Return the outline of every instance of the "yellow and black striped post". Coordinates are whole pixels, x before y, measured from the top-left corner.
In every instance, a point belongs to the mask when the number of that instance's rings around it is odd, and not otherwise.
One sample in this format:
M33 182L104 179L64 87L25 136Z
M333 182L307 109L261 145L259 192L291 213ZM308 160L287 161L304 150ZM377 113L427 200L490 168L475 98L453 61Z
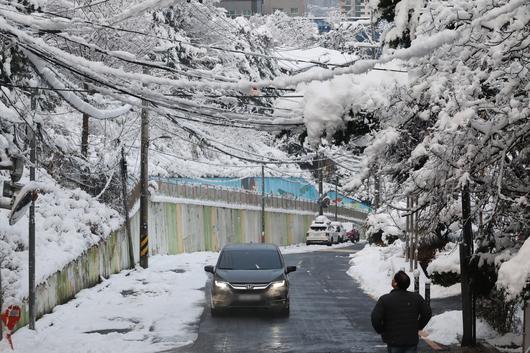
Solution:
M149 137L149 121L147 110L145 107L142 107L141 116L141 151L140 156L141 160L140 181L141 194L140 197L140 255L140 265L143 269L148 267L148 205L149 200L148 185L148 159ZM142 101L144 106L148 103L144 101Z

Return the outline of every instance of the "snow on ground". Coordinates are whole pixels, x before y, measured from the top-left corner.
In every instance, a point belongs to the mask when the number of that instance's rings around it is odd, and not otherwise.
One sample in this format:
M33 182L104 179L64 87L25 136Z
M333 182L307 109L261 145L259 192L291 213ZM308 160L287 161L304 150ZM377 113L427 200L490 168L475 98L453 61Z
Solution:
M413 273L408 271L409 267L409 263L405 261L403 254L403 249L404 243L398 240L388 247L381 247L366 245L364 249L356 253L351 255L350 267L347 273L358 282L363 290L370 295L375 298L387 293L391 290L391 281L394 274L404 268L411 278L411 286L409 290L413 290ZM444 287L437 285L431 285L431 298L441 298L448 297L460 294L460 285L457 284L450 287ZM424 295L425 276L420 276L420 294Z
M30 331L26 326L15 333L13 339L17 353L105 353L116 352L139 353L160 351L192 342L196 338L197 330L194 326L203 311L204 297L203 289L207 276L203 269L205 264L214 264L218 254L210 252L197 252L172 256L155 256L150 258L150 267L146 270L139 268L134 271L124 271L111 277L95 287L80 291L73 300L56 308L53 313L46 315L36 322L36 332Z
M507 334L500 336L488 339L486 341L498 349L503 352L508 352L519 353L522 349L523 339L522 335L517 335L513 333L507 333Z
M348 241L348 242L337 244L331 246L323 245L306 245L303 243L287 246L280 247L282 254L289 254L300 253L311 252L321 250L327 250L335 248L342 248L347 247L352 245L352 243Z
M463 332L462 311L458 311L448 311L441 314L433 316L425 328L424 331L428 333L428 338L436 342L446 345L458 344ZM483 320L477 317L476 336L477 334L477 339L487 339L497 337L498 333Z
M123 271L112 276L95 287L83 290L71 301L55 308L53 312L36 321L36 333L25 327L16 332L13 337L15 353L113 353L117 352L138 353L156 352L184 345L194 341L197 335L197 323L203 311L205 298L203 289L208 278L202 267L216 264L218 252L197 252L188 254L152 256L149 260L149 268ZM329 246L299 244L280 248L283 254L309 252L349 246L351 242ZM0 351L5 348L5 339L0 345Z

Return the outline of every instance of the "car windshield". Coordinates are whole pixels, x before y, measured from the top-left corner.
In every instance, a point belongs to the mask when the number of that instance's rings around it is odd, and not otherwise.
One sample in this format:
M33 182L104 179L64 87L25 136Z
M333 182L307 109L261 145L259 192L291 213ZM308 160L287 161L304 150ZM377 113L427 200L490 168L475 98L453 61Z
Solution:
M310 226L310 229L316 231L325 231L327 228L327 226Z
M282 267L279 253L275 250L253 250L233 249L223 251L223 252L219 261L218 269L239 270L260 270L281 269Z

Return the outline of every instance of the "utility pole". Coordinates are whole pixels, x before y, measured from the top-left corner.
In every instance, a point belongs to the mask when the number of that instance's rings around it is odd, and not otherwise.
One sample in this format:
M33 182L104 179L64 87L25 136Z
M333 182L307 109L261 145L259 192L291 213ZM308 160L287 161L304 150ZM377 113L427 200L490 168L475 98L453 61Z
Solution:
M378 174L376 170L374 176L374 204L376 211L380 206L380 179ZM370 11L371 36L372 46L372 59L374 60L376 59L375 36L375 28L374 24L373 11Z
M30 330L35 330L35 321L36 317L35 304L35 201L32 199L29 210L29 250L29 293L28 297L29 315L28 325ZM29 127L28 131L30 132L30 181L35 181L36 148L36 136L34 128L34 118L31 123L33 126ZM36 96L37 92L33 89L31 96L31 110L34 117L36 113L37 107Z
M122 197L125 222L126 233L127 237L130 267L133 268L135 264L131 230L130 225L129 212L128 208L127 187L127 163L125 157L125 153L124 148L122 145L121 154L121 165Z
M474 251L473 246L473 239L471 217L471 212L469 182L466 182L462 190L462 210L463 232L463 240L460 246L461 285L462 291L463 332L462 341L462 346L474 346L476 342L475 322L474 297L473 289L471 284L472 280L469 268L470 259Z
M374 196L375 194L374 201L374 205L376 209L378 209L380 205L380 181L379 177L376 172L374 175Z
M266 165L262 164L261 169L261 242L264 243L265 241L265 166Z
M405 250L405 258L406 262L409 258L410 245L410 225L409 227L410 219L410 208L411 210L410 203L410 198L411 197L407 196L406 201L407 205L406 208L407 212L406 219L405 240L405 245L406 243Z
M141 120L141 156L140 154L141 161L140 186L141 190L140 203L140 266L143 268L148 268L148 252L149 248L148 239L148 209L149 205L148 182L148 160L149 138L149 118L147 108L147 101L142 101Z
M0 313L3 312L3 294L2 280L1 271L3 259L1 257L0 259ZM2 341L3 335L3 323L1 319L0 321L0 341Z
M323 173L321 163L320 156L317 152L317 161L319 180L318 179L319 197L319 215L323 215Z
M336 176L335 185L335 217L335 221L337 221L338 205L338 176Z
M410 235L409 259L409 271L411 272L413 271L414 247L414 219L416 215L415 216L414 209L414 197L410 196L410 207L411 207L409 223Z
M419 245L418 247L419 239L419 212L418 208L419 202L418 198L416 196L416 208L417 208L414 219L414 248L414 270L417 270L418 262L418 253Z
M81 147L81 152L82 156L86 158L88 154L88 148L89 126L89 116L87 113L83 113L82 118L82 126ZM86 82L83 86L86 91L88 88Z

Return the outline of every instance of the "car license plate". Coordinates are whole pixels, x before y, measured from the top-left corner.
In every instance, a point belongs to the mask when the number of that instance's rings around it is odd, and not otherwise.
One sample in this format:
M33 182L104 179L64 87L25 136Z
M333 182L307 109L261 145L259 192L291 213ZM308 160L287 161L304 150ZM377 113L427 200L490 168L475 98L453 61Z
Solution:
M258 301L260 298L260 296L256 294L241 294L239 297L240 300L243 301Z

